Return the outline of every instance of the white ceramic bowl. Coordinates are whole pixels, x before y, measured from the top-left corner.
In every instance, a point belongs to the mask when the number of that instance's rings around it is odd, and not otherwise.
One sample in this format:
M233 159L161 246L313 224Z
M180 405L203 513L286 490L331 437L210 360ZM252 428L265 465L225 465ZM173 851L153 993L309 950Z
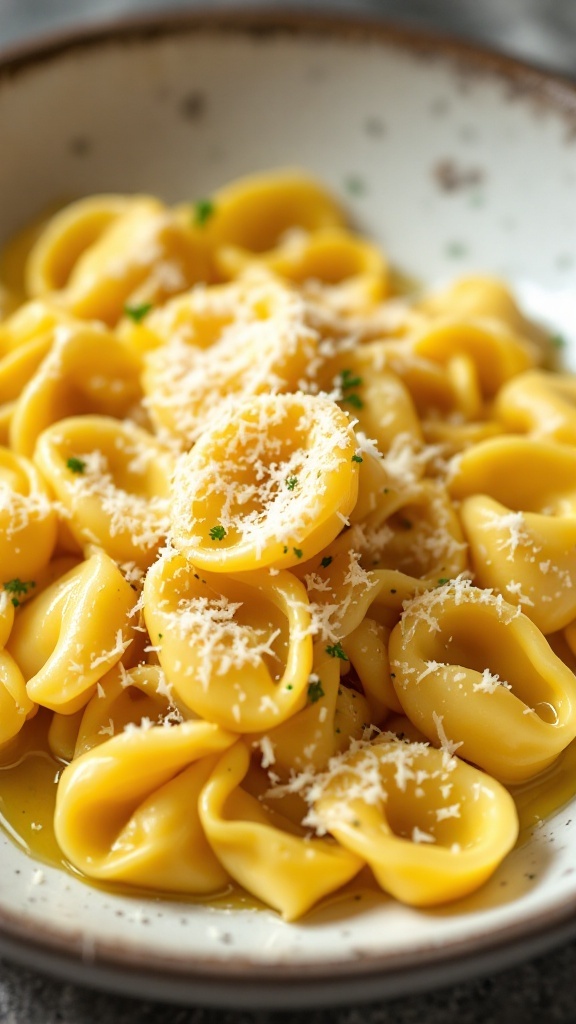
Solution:
M568 339L568 361L576 367L576 88L518 64L459 45L350 22L259 14L147 21L45 43L6 58L0 68L0 235L6 236L53 200L104 191L152 191L171 201L201 196L240 174L281 166L301 166L317 175L345 200L358 227L382 242L399 266L432 283L471 269L498 273L513 282L526 308ZM507 859L490 883L471 898L441 910L415 911L385 899L368 898L313 912L302 923L286 925L271 912L233 911L103 892L50 867L39 868L5 836L0 838L0 953L67 976L134 994L234 1006L289 1006L400 994L511 963L576 932L576 801L553 816Z

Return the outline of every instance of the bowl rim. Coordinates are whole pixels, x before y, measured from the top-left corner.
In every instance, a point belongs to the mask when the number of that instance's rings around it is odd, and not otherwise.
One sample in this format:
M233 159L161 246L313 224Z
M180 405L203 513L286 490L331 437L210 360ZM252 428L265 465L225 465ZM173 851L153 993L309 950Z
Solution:
M297 7L271 9L245 6L215 10L206 5L195 8L175 8L107 17L96 22L49 28L34 36L0 47L0 80L13 78L32 66L52 60L70 51L95 48L105 43L143 42L182 33L216 32L223 34L246 33L255 37L278 35L302 35L371 41L409 50L424 57L438 55L462 63L464 71L477 70L512 81L521 93L537 95L573 118L576 133L576 77L464 38L457 34L418 26L414 27L375 15L342 12L313 12Z
M409 951L395 954L369 953L343 961L336 960L319 963L262 963L242 954L224 958L207 957L192 962L189 953L159 959L147 951L134 950L111 937L94 948L87 957L81 941L81 925L66 931L57 926L38 925L0 907L0 954L70 979L72 970L79 981L97 984L110 990L176 999L192 994L215 1006L230 1005L239 997L242 1006L308 1006L339 1001L349 984L366 984L365 999L428 989L478 974L487 969L501 969L542 952L576 935L576 896L536 914L532 918L499 927L496 934L481 934L438 946L432 942L418 949L418 964ZM35 68L71 54L110 45L150 43L175 36L205 33L259 37L298 36L376 44L407 51L415 55L451 61L464 72L481 74L507 82L516 94L549 107L565 119L570 137L576 139L576 79L450 34L406 26L377 17L335 13L315 13L293 9L205 9L174 9L113 17L94 23L50 30L0 50L0 88ZM260 997L249 990L256 981L261 987ZM442 966L442 977L434 980L436 970ZM296 979L302 984L299 992L294 992ZM215 982L222 983L219 992L212 990Z

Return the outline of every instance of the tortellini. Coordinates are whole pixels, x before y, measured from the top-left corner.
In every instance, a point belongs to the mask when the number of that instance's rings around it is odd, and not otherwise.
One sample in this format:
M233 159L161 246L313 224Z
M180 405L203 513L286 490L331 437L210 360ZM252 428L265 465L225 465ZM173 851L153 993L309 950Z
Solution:
M354 505L358 488L358 465L353 461L358 445L348 417L330 399L299 394L257 397L244 403L205 432L187 455L183 456L176 467L174 493L171 507L173 543L178 550L201 569L240 571L263 566L290 567L314 555L339 534Z
M576 462L573 378L550 372L545 333L527 320L503 281L474 275L433 294L401 283L378 244L349 228L344 207L320 184L300 171L284 170L243 179L173 208L152 196L100 195L82 198L21 232L0 258L0 563L0 754L4 787L27 772L28 753L37 747L54 771L46 802L56 799L52 840L72 869L90 880L212 900L236 887L290 922L361 884L420 908L458 900L483 885L514 846L519 832L518 804L552 784L552 768L576 740Z

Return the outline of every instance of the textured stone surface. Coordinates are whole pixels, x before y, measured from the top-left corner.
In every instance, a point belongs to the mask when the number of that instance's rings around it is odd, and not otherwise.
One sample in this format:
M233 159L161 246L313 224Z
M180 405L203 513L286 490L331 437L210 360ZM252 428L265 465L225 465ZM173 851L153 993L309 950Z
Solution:
M326 1009L292 1011L287 1013L261 1011L247 1012L185 1007L113 996L71 984L64 984L16 966L0 963L0 1024L453 1024L562 1024L576 1021L576 987L573 980L576 969L576 941L535 960L503 973L422 995L363 1005Z

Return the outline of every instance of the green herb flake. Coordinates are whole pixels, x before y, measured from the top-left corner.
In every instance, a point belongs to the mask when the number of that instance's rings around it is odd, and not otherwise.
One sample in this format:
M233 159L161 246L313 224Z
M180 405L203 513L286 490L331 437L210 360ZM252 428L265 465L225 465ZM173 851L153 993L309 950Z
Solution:
M293 551L297 558L301 559L303 555L303 550L299 548L293 547Z
M328 655L335 658L345 661L349 660L344 651L340 642L334 643L336 644L326 646L325 650Z
M359 410L363 408L364 404L362 400L359 395L354 392L350 394L345 396L341 399L341 403L347 403L354 408Z
M26 595L30 589L35 587L36 585L35 581L23 581L18 578L15 578L3 583L3 587L5 591L13 595L11 600L14 607L19 607L20 603L19 597Z
M309 683L308 688L308 698L311 703L316 703L320 699L325 696L320 678Z
M212 540L222 541L226 535L226 529L221 525L217 525L210 528L209 535Z
M360 455L354 454L351 459L352 462L359 463L363 463L363 459Z
M349 174L344 181L344 187L350 195L357 196L361 196L365 194L366 190L366 184L363 178L357 174Z
M291 476L287 477L285 482L288 490L293 492L298 482L298 476Z
M331 564L333 560L333 556L326 556L322 558L321 563L320 563L323 568L327 568Z
M445 249L446 256L453 259L460 259L465 257L468 252L467 246L462 241L454 240L447 243Z
M204 198L199 200L194 204L193 215L193 221L195 225L200 227L204 226L207 222L215 213L215 205L210 199Z
M147 302L139 305L132 305L126 304L124 307L124 312L134 323L140 323L151 310L153 308L151 303Z
M341 371L340 378L340 385L343 390L348 390L359 387L363 384L363 379L348 368Z
M67 459L66 466L72 473L79 474L83 474L86 468L86 462L83 460L76 457L71 457Z
M441 586L449 583L450 582L450 578L443 577L438 579L438 586Z

